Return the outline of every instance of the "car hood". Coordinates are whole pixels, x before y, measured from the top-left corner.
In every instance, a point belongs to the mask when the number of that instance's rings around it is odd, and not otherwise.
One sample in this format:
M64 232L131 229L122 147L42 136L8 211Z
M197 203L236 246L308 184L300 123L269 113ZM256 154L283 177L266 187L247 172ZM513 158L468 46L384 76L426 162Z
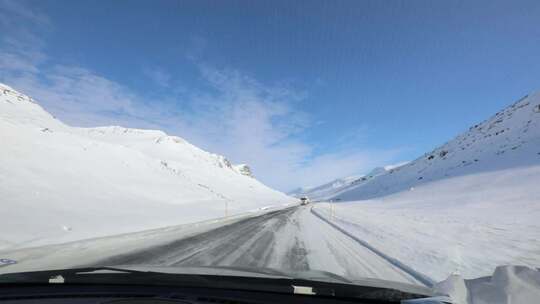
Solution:
M135 265L115 265L110 268L147 272L154 272L176 274L205 275L228 276L247 277L270 278L313 281L344 284L370 287L394 289L410 293L422 294L428 296L433 296L434 294L432 289L425 286L378 279L367 278L351 280L330 272L316 270L294 271L285 271L267 268L234 267L212 266L183 267L169 266Z

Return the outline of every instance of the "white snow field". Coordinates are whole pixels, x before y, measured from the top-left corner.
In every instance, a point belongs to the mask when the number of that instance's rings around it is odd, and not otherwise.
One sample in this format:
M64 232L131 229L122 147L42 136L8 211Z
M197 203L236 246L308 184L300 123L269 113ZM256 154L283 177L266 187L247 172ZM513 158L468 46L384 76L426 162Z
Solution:
M442 280L452 273L460 274L467 279L492 274L496 266L509 264L529 266L536 269L540 263L540 94L535 94L524 98L438 148L409 163L340 190L327 198L342 201L334 203L323 203L316 205L315 210L347 231L381 251L436 280Z
M169 136L160 131L131 129L118 127L80 128L69 127L51 116L32 99L0 83L0 201L1 219L0 250L42 245L123 233L206 220L294 202L292 198L267 187L252 177L249 168L244 165L234 167L222 156L208 153L175 136Z

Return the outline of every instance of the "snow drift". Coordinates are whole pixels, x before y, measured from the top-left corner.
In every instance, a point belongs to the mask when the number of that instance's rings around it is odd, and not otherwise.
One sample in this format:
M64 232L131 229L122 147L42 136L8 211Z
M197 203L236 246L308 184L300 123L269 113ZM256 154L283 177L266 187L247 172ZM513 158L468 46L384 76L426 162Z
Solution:
M0 202L1 214L0 227L3 232L0 238L0 249L33 246L128 232L215 218L293 201L290 197L267 187L253 178L248 166L234 167L225 157L203 151L179 137L169 136L162 131L132 129L120 127L76 128L65 125L45 111L31 98L5 85L0 85Z
M460 304L491 304L536 303L540 297L540 270L521 266L500 266L495 269L493 275L480 278L466 280L458 275L453 275L444 281L437 284L434 288L436 292L450 295L453 303Z

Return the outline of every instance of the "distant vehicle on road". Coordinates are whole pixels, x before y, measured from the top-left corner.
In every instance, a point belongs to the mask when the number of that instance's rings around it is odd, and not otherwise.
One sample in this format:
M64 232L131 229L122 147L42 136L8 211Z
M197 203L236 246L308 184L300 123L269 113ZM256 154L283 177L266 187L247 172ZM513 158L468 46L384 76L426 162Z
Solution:
M301 204L302 205L306 205L310 203L311 202L309 198L306 196L300 198Z

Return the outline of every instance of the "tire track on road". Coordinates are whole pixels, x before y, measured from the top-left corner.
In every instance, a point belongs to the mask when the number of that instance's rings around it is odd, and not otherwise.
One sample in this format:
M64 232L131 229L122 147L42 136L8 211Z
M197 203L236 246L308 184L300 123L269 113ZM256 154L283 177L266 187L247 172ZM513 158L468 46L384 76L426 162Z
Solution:
M379 254L341 230L321 222L321 218L306 207L298 207L276 211L246 219L186 238L180 239L161 245L142 249L125 254L110 257L88 266L142 265L161 266L213 266L247 268L269 268L291 273L313 270L330 272L352 279L374 278L418 284L427 282L419 276Z
M148 265L171 266L229 266L252 267L266 267L271 257L272 247L274 242L275 232L285 225L290 214L297 210L289 208L284 210L275 211L267 214L247 219L190 237L174 241L167 244L152 247L125 254L110 257L100 261L95 265Z

